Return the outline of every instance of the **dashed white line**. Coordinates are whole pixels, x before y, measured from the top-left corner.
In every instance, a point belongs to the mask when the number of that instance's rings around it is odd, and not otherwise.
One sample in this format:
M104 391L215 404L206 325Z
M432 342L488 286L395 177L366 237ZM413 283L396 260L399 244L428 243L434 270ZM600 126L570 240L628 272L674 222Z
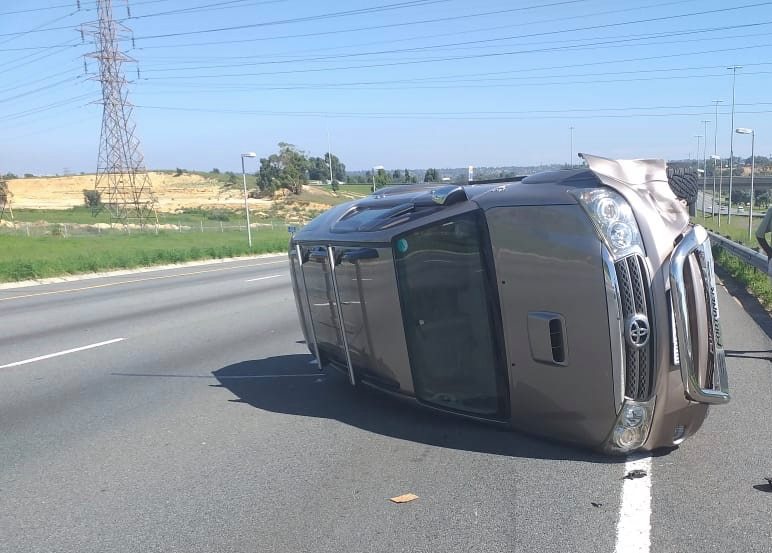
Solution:
M125 338L117 338L113 339L88 345L70 349L58 352L36 357L3 365L0 365L0 369L9 368L27 364L48 359L73 353L96 348L119 342L125 340Z
M283 274L274 274L276 275L271 275L260 277L245 280L245 282L253 282L258 281L275 278L283 276L286 276Z
M635 470L643 470L647 475L641 478L625 479L623 485L619 519L617 527L616 553L649 553L650 549L651 517L651 469L652 465L650 455L646 454L645 456L630 456L625 465L625 475Z

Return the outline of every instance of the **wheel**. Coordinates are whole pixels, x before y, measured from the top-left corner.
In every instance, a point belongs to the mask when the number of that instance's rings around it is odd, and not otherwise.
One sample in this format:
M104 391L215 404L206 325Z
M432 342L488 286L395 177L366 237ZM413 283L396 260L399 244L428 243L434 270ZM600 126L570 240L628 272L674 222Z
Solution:
M698 174L694 171L681 169L667 168L668 183L672 191L678 198L683 200L691 206L697 201L698 189Z

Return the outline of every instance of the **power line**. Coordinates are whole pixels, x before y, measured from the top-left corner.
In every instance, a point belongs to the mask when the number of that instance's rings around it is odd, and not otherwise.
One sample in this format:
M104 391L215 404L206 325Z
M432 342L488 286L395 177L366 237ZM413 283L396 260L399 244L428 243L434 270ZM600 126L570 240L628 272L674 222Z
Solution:
M54 9L69 8L73 7L74 2L71 2L67 4L62 4L37 8L32 8L20 10L5 12L0 13L0 16L37 12L53 10ZM95 8L81 8L85 11L89 11Z
M288 117L314 117L380 119L429 119L450 120L454 119L489 120L513 119L520 120L565 119L566 115L545 115L541 116L527 115L519 116L500 114L491 115L467 114L461 112L454 114L445 113L441 114L422 113L400 114L338 112L304 111L300 112L284 111L249 110L229 110L206 108L193 108L174 106L163 106L137 105L138 108L188 112L201 112L217 114L273 116ZM615 114L589 115L573 115L569 117L579 119L614 118L653 117L688 116L692 117L702 113L668 112L666 113ZM754 111L744 111L735 113L751 114L772 113L772 110L758 110Z
M25 31L0 35L1 36L10 36L12 37L2 41L0 41L0 45L5 44L21 37L32 33L67 28L71 27L58 27L49 29L45 28L52 24L70 17L78 13L78 9L72 12L54 19Z
M296 86L292 85L280 86L256 86L246 87L242 85L229 88L231 90L295 91L304 90L316 90L325 89L338 90L342 89L350 91L357 90L365 91L380 90L434 90L491 88L512 88L513 84L491 84L455 84L433 85L419 85L411 86L401 85L361 88L354 88L343 86ZM583 84L605 84L625 82L648 82L662 80L687 79L716 78L724 77L724 73L714 73L701 75L697 74L669 76L631 78L553 81L532 81L514 84L517 88L551 86L561 86ZM759 71L748 76L754 76L772 74L772 71ZM179 89L174 89L172 93L179 94ZM187 89L192 85L185 85Z
M290 70L253 73L229 73L175 76L166 76L165 79L189 79L258 76L285 74L294 74L377 68L420 64L450 61L496 57L521 54L521 51L512 51L458 56L454 56L407 61L335 67L298 69ZM712 53L738 51L772 46L772 42L763 44L701 51L623 59L584 63L550 67L550 69L558 69L617 63L627 63L635 61L643 61ZM543 67L530 70L547 69ZM527 68L519 71L530 71ZM150 80L145 77L141 80Z
M436 23L510 13L586 2L588 0L566 0L551 3L484 12L419 20L335 30L327 31L245 39L231 39L227 40L163 45L140 45L136 49L176 48L180 47L203 46L254 42L300 38L307 38L330 35L338 35L346 33L412 26L430 23ZM543 20L527 23L531 24L550 23L557 21L584 18L593 16L624 12L653 7L659 7L691 2L696 0L675 0L661 3L622 9ZM477 29L486 32L492 30L511 27L511 24ZM446 36L447 33L434 36Z
M502 37L493 39L483 39L475 41L468 41L438 45L366 52L351 53L286 60L272 60L252 62L241 62L234 64L227 64L205 65L189 67L169 68L145 68L146 72L186 71L191 70L255 66L328 61L361 56L390 54L394 53L421 52L431 49L444 49L449 47L466 46L479 43L488 43L501 40L510 40L517 37ZM677 36L682 33L674 33L660 33L643 38L605 40L581 44L505 52L506 55L539 53L557 51L587 49L591 47L612 45L617 44L621 46L627 45L631 41L659 38L663 36ZM707 40L720 40L721 38L710 37L706 39L679 41L661 41L656 45ZM682 34L694 34L696 31L686 31ZM767 25L772 24L772 20L762 23Z
M512 38L528 38L536 36L546 36L571 32L593 30L630 25L691 17L759 7L771 5L772 1L767 1L739 6L698 11L694 12L640 19L631 21L611 23L587 26L570 29L553 30L512 36ZM193 35L215 32L244 29L284 23L288 21L308 21L332 16L334 14L328 14L324 16L310 16L306 18L298 18L294 20L288 20L210 29L134 37L137 40L162 38ZM445 0L415 0L415 2L424 2L432 3ZM343 14L352 12L337 12ZM361 13L365 10L357 10Z
M760 22L714 27L707 27L677 31L665 31L652 34L652 33L613 35L604 37L608 39L642 40L659 38L665 36L675 36L706 33L767 25L772 24L772 20ZM417 37L404 37L397 39L356 44L290 51L267 54L260 52L264 56L270 58L291 58L299 54L333 50L339 50L344 48L368 46L398 42L402 43L414 40L420 40L450 35L457 36L459 33L442 33L433 35L421 35ZM254 54L235 56L200 56L188 57L172 56L168 57L156 56L152 59L170 62L166 64L193 63L210 60L254 59ZM560 40L553 39L523 43L517 46L525 46L545 44L560 44L578 42L585 42L596 38L588 39L569 38ZM468 30L468 33L482 31L488 32L493 29L504 27L508 28L512 25L505 26L480 28ZM140 51L145 48L136 48ZM504 41L507 37L499 39ZM719 40L725 37L718 37Z
M241 25L172 33L168 33L157 35L151 35L135 37L135 40L164 38L211 33L246 29L313 21L335 18L370 14L401 9L426 6L441 3L446 3L455 0L409 0L409 1L392 4L387 4L350 10L279 20Z
M16 95L4 98L0 98L0 103L11 101L16 99L26 97L35 93L55 88L63 84L70 83L78 82L78 77L74 78L70 77L53 83L39 87L35 89L16 94Z
M262 0L258 1L238 0L229 0L226 1L182 8L167 11L141 15L133 15L121 21L123 21L171 15L183 15L191 13L199 13L208 11L228 9L279 3L287 2L289 0Z
M91 93L84 94L47 104L42 106L38 106L4 116L0 116L0 120L9 121L25 117L29 115L41 113L54 109L72 104L76 102L81 101L87 98L93 98L93 94Z

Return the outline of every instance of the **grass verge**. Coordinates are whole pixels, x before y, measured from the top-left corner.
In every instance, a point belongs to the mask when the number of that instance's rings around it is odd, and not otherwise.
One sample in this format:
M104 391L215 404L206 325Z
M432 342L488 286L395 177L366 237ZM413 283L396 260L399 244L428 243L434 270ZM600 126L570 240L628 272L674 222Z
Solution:
M206 259L224 258L244 255L286 251L289 237L285 229L272 231L264 230L253 234L253 246L250 251L244 233L231 232L221 233L187 233L161 232L157 234L109 235L66 238L55 236L35 237L0 235L0 283L117 269L131 268Z
M720 247L716 247L714 255L716 263L722 267L733 278L744 286L748 292L758 299L765 309L772 310L772 284L768 275L751 266L728 253Z
M738 215L733 215L731 224L728 223L726 215L722 216L721 227L718 226L718 217L707 217L704 221L700 214L692 218L693 222L702 226L709 230L726 237L738 243L746 246L758 251L759 247L754 235L757 227L761 222L761 218L754 216L754 221L752 229L752 237L750 241L748 239L748 216Z

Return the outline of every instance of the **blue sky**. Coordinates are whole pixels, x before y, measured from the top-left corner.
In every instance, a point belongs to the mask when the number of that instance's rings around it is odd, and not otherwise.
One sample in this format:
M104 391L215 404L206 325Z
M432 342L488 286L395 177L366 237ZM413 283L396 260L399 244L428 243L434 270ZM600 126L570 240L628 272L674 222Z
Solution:
M719 100L718 151L728 156L730 131L731 65L743 65L737 72L735 125L757 129L756 153L770 155L772 144L772 2L738 1L478 0L350 0L321 3L302 0L130 0L130 18L124 0L113 0L115 16L133 31L134 41L123 41L124 51L139 63L124 65L141 147L149 168L238 169L240 152L252 150L262 157L274 151L279 140L289 142L314 155L322 155L331 140L332 149L350 169L366 169L376 165L404 168L522 165L569 161L571 125L575 150L611 157L693 157L708 119L708 154L712 153L715 115L712 100ZM47 174L95 170L101 122L100 84L84 74L84 56L96 48L88 35L82 44L79 27L96 19L96 0L58 0L0 1L0 172ZM749 156L750 139L736 135L735 154ZM98 70L95 59L85 58L90 77Z

